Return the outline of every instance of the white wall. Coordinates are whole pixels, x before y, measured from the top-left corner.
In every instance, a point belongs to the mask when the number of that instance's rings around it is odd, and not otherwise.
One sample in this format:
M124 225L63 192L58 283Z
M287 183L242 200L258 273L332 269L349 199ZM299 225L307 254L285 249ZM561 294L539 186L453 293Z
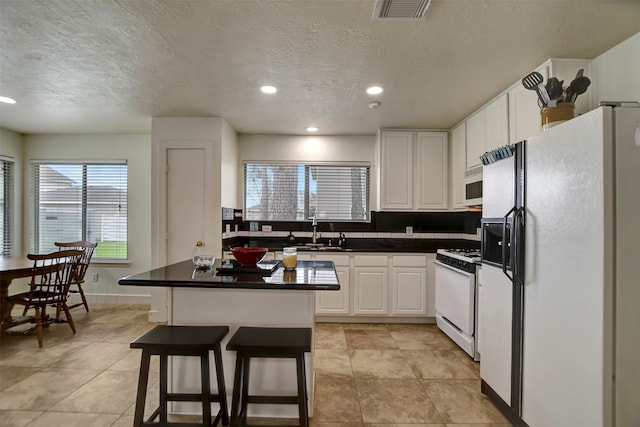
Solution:
M14 180L13 193L14 201L12 234L14 238L11 256L17 256L24 255L23 251L21 238L22 234L22 206L23 182L22 178L24 152L23 136L17 133L4 129L0 129L0 155L10 160L14 160Z
M151 135L119 135L107 134L85 135L57 135L24 135L24 162L23 180L26 195L29 181L28 175L29 171L28 162L32 160L83 160L124 159L128 164L128 247L129 263L121 265L111 264L92 264L87 274L88 279L84 288L90 302L128 303L149 304L149 292L146 288L118 286L117 282L119 278L147 270L151 265ZM29 248L30 222L25 214L24 218L23 241L23 248ZM90 279L93 273L98 273L100 279L94 284ZM28 213L29 200L24 200L23 213Z
M593 97L594 107L598 106L600 101L640 101L640 32L592 60L593 85Z
M238 163L238 138L234 129L224 119L222 122L222 139L220 160L221 162L220 168L221 196L221 203L222 207L239 208L242 206L241 198L238 197L238 181L237 179L239 166Z
M375 157L375 149L376 135L318 136L266 135L252 134L240 134L239 141L238 195L240 206L242 205L242 197L243 170L242 161L278 161L359 162L369 162L371 166L370 210L377 206L377 184Z

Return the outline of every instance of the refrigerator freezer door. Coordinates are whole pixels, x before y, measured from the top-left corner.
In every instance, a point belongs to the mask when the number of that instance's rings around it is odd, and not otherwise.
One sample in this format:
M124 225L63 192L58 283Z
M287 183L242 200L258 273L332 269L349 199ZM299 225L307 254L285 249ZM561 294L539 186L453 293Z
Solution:
M605 172L611 170L611 110L600 108L544 132L528 141L527 150L526 204L527 208L526 241L526 270L524 319L522 419L531 427L556 426L596 426L609 425L607 414L610 410L611 377L606 375L612 350L610 345L612 304L611 297L612 274L606 260L611 256L611 195L609 190L613 185Z
M515 205L514 196L515 177L514 162L515 157L509 157L483 167L483 210L482 215L486 218L501 218Z
M480 376L502 399L507 404L511 405L511 359L512 327L512 283L504 274L501 268L491 266L487 264L482 264L482 291L480 295L479 332L479 338L482 343L482 350L480 358Z

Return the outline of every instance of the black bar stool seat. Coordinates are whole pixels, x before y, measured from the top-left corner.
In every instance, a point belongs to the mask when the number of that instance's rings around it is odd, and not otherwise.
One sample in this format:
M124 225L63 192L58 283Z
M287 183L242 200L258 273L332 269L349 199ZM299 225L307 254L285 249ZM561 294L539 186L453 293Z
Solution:
M211 426L211 402L219 402L220 408L213 422L214 427L221 419L224 426L229 424L221 351L221 341L229 331L229 326L177 326L159 325L138 338L130 344L130 348L142 348L142 356L139 377L134 420L134 427L151 426ZM168 371L168 356L199 356L201 363L201 373L202 393L167 393ZM168 423L167 418L167 405L168 401L187 401L202 402L202 424L186 423ZM159 406L145 422L144 413L150 362L151 355L158 355L160 359L160 393ZM214 352L218 390L218 394L211 394L210 386L209 350ZM159 422L151 422L159 416Z
M312 328L276 328L254 327L240 327L227 344L226 350L237 351L231 414L231 427L246 426L248 404L297 404L299 411L299 426L308 427L309 423L304 353L311 351L312 339ZM298 392L296 396L274 396L252 395L248 394L251 358L292 358L296 360Z

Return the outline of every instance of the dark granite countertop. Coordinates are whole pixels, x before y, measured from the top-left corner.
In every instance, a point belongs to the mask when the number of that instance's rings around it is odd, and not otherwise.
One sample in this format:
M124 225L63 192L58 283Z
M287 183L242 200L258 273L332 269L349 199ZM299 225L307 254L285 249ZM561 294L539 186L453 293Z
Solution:
M254 269L247 269L247 273L241 269L237 269L232 272L221 270L221 260L216 259L213 269L203 270L195 269L191 259L123 278L118 281L119 285L128 286L150 286L173 287L205 288L242 289L293 290L339 290L340 286L333 262L329 261L298 261L296 271L285 271L280 262L261 263L266 271L258 272ZM270 266L275 264L272 273Z
M328 241L320 241L326 245L320 248L306 247L305 244L311 241L307 239L297 239L295 243L288 242L286 238L243 237L243 238L228 239L222 243L225 251L235 246L266 247L271 251L278 251L287 246L296 246L299 251L328 252L367 252L390 253L434 253L439 249L480 249L480 241L461 239L392 239L366 238L348 239L344 247L328 246Z

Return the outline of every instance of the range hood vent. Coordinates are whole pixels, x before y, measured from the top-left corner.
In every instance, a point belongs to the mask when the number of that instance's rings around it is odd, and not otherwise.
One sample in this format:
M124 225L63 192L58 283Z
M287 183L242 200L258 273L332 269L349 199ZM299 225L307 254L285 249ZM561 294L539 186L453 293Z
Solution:
M375 20L421 20L425 18L429 9L431 4L431 0L376 0L373 18Z

